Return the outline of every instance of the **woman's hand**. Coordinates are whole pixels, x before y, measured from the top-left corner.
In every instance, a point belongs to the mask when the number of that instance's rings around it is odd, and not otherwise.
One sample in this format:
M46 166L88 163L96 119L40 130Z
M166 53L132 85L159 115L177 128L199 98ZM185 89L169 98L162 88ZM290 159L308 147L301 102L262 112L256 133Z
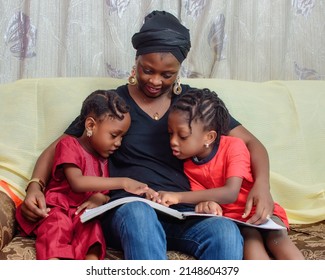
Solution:
M274 204L270 191L269 176L269 160L267 151L263 144L252 134L245 128L241 125L240 125L230 131L229 134L231 136L241 138L246 144L251 156L251 162L253 177L255 178L255 182L253 187L250 192L247 199L246 204L245 210L242 217L245 218L249 216L253 207L256 206L254 215L247 220L248 223L256 224L260 224L266 222L268 216L271 216L273 212Z
M26 219L30 221L35 222L42 218L47 217L50 210L50 209L46 207L45 197L38 184L34 182L32 182L28 187L27 193L25 199L22 203L21 208L22 214Z
M110 198L110 197L99 192L94 194L89 198L89 199L80 205L77 209L75 213L77 215L83 211L85 209L89 209L97 207L102 205L108 202Z
M21 206L22 215L27 219L33 222L35 222L42 218L47 217L50 209L46 207L45 197L43 193L40 189L39 184L35 182L31 182L28 187L25 199ZM42 178L42 182L47 182L50 176L55 152L55 148L60 139L64 138L67 135L62 135L57 139L49 146L45 149L39 157L37 161L33 171L32 178Z
M274 204L274 202L268 187L267 188L258 184L257 180L249 193L246 204L245 211L242 217L244 218L249 216L250 213L254 205L255 206L256 206L254 215L249 219L245 222L255 224L261 224L266 222L269 217L273 214Z
M222 216L223 212L221 207L217 202L211 201L204 201L206 202L201 202L197 204L195 208L195 212L199 213L214 214L220 216Z

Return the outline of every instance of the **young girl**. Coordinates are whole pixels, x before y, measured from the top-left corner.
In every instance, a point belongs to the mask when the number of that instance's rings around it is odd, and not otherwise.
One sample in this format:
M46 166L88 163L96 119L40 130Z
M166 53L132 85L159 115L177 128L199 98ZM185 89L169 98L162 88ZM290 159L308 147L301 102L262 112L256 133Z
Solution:
M229 122L229 114L223 102L218 97L216 93L204 89L202 90L193 90L181 96L171 109L168 121L168 128L170 135L170 143L174 156L185 161L184 170L190 181L192 192L161 192L157 201L167 206L179 203L190 203L197 204L196 208L197 212L215 213L243 221L247 221L254 213L255 208L248 216L244 213L247 197L253 185L254 181L250 167L250 155L243 141L238 138L226 136ZM302 254L289 238L285 230L261 230L250 227L240 226L241 232L244 238L244 259L269 259L269 252L277 259L303 259ZM284 209L275 202L274 212L271 218L276 222L290 228Z
M45 190L46 203L50 210L45 218L36 223L30 221L24 218L19 206L15 215L22 231L26 234L36 234L36 259L103 259L106 251L106 246L101 226L97 219L83 224L80 221L80 213L86 208L93 208L109 201L108 190L123 189L134 194L141 194L151 191L146 184L127 178L108 178L108 157L120 146L123 136L129 128L131 121L127 105L114 91L97 90L87 97L82 106L80 124L84 129L82 136L78 138L68 136L64 137L57 143L51 179ZM44 184L39 180L40 185Z

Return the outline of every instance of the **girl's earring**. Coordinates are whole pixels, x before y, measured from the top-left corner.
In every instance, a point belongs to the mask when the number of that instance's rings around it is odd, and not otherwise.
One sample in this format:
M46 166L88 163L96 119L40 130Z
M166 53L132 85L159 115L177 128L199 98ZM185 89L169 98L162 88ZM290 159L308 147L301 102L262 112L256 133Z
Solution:
M173 92L175 95L179 95L182 91L182 89L180 81L180 77L178 75L177 77L173 87Z
M86 135L88 136L86 137L91 137L93 133L92 132L91 130L87 130Z
M205 145L205 148L209 149L207 148L209 148L209 144L207 142Z
M135 66L133 66L129 77L128 79L128 83L131 85L136 85L137 83Z

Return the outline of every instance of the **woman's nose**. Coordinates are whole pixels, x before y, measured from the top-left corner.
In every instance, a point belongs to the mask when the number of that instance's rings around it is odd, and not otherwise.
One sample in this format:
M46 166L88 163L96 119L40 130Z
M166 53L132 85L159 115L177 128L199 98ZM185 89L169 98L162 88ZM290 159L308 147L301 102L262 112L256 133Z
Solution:
M162 84L162 79L161 81L160 75L152 75L150 79L149 78L149 82L156 86L158 86Z

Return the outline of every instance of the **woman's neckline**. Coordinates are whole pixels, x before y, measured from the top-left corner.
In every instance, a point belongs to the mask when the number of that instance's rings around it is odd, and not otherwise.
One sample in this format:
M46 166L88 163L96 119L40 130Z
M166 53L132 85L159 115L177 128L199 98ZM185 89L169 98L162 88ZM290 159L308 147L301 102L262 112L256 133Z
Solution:
M128 94L132 100L141 111L152 120L154 121L158 121L164 118L164 117L167 113L170 107L171 103L171 97L170 99L167 93L155 98L149 98L138 89L134 86L130 85L127 85L127 90ZM162 99L162 103L160 102Z

